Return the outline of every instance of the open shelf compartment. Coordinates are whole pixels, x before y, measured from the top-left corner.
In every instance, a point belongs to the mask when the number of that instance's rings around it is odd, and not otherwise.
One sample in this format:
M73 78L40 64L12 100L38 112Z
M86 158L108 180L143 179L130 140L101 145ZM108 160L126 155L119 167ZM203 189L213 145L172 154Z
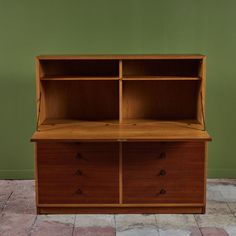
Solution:
M198 102L200 86L200 81L135 81L123 81L123 97L122 101L123 109L122 108L123 120L125 122L141 119L153 121L172 121L187 120L185 122L198 123L198 111L201 107L198 107Z
M119 120L119 82L114 80L88 81L90 80L64 81L41 81L42 90L40 114L40 124L48 123L48 121L52 120L56 123L60 123L61 120L82 121L86 121Z
M174 80L180 79L187 80L196 80L200 79L201 75L200 76L201 68L201 60L199 59L155 59L145 60L138 59L134 60L123 60L123 74L124 80L141 79L147 79Z
M90 60L79 59L77 60L40 60L41 74L40 76L42 80L64 80L95 79L110 79L110 80L119 78L119 60L94 60L90 59Z

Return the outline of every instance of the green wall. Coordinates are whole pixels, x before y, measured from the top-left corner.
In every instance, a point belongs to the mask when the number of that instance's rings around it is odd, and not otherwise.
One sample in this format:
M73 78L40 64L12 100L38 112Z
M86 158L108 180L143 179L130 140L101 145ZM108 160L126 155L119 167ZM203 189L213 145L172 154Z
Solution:
M35 72L34 57L39 54L122 54L199 53L207 55L207 99L206 103L207 127L214 140L209 146L209 177L236 177L236 157L233 150L236 145L235 139L236 105L236 13L235 15L236 1L231 0L92 0L8 0L0 0L0 138L0 178L33 178L33 145L29 140L35 128Z

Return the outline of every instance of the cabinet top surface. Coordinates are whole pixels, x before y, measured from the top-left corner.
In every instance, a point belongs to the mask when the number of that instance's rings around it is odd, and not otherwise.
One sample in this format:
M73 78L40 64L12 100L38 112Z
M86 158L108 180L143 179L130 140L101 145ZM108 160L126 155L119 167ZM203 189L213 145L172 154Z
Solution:
M197 54L147 54L139 55L137 54L131 55L125 54L127 55L103 55L99 54L95 55L91 55L87 54L89 55L40 55L36 57L39 60L65 60L88 59L202 59L206 57L205 55Z

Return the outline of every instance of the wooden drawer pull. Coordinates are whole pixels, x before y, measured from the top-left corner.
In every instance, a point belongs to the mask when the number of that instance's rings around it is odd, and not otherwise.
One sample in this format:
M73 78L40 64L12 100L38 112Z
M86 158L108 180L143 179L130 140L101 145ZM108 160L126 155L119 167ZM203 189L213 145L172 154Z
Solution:
M83 174L82 171L78 170L74 173L78 176L81 176Z
M155 195L157 196L166 194L166 190L165 189L162 189L159 191L160 192Z
M75 157L77 160L83 159L82 158L80 153L79 153L77 153Z
M81 189L77 189L75 193L78 195L82 195L83 193Z
M79 153L77 153L75 157L77 160L83 160L87 161L88 160Z
M166 175L166 171L163 169L161 169L159 173L159 176L165 176Z
M166 153L165 152L161 152L159 156L159 159L165 159L166 157Z

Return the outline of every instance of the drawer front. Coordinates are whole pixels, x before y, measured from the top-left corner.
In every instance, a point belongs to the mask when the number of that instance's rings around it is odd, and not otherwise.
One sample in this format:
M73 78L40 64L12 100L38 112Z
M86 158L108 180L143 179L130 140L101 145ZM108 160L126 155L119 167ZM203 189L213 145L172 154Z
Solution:
M204 197L204 171L205 165L204 161L205 151L205 144L202 142L154 142L152 143L124 143L123 148L123 185L124 203L203 203Z
M118 147L118 143L51 143L42 142L37 144L38 185L38 195L39 203L44 204L78 204L117 203L119 202L118 183L118 166L119 160Z

